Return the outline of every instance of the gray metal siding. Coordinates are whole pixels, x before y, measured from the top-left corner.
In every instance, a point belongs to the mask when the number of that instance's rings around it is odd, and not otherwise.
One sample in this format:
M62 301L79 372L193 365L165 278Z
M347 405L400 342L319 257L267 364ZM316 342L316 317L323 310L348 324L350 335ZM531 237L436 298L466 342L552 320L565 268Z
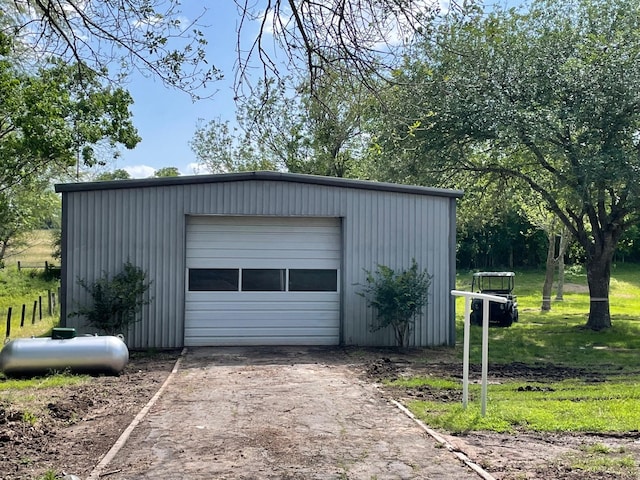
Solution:
M64 190L63 285L66 311L71 312L78 304L88 299L75 280L82 278L92 281L105 272L115 273L128 260L144 269L153 281L151 292L154 301L142 311L142 320L127 334L129 346L136 347L182 347L184 333L185 215L248 215L341 217L343 221L342 341L347 344L368 345L394 345L392 331L369 332L373 312L367 308L365 300L356 294L365 279L365 269L374 270L379 263L397 269L409 267L412 257L433 275L427 312L416 325L411 343L418 346L452 344L455 338L452 305L449 294L455 274L455 264L450 260L455 253L455 199L451 197L269 180L244 181L167 185L83 191ZM74 317L67 320L68 326L82 327L81 319Z

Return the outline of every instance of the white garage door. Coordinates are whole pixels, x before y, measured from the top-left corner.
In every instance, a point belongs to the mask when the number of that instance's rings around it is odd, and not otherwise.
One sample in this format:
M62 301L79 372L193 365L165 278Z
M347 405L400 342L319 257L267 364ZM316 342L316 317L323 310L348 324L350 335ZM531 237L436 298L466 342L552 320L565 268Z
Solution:
M339 343L340 311L340 257L341 247L340 220L335 218L240 217L191 216L187 220L185 346L258 345L330 345Z

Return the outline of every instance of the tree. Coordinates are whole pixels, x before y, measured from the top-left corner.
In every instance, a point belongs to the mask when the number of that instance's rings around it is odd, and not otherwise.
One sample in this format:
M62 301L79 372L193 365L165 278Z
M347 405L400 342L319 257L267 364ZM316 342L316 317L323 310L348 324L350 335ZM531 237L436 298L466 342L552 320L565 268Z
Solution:
M123 169L114 169L116 170L103 172L95 176L94 181L104 181L123 180L130 179L131 175L127 171Z
M596 330L610 327L609 288L611 263L616 246L625 230L640 222L640 166L638 133L640 129L640 14L637 3L620 0L574 0L567 2L540 0L532 3L528 11L505 10L452 22L438 30L435 42L424 43L419 51L413 51L398 81L411 86L402 93L404 99L411 98L410 112L419 114L395 125L395 138L404 138L414 151L414 158L435 174L446 175L463 170L479 175L490 174L516 178L539 196L585 250L587 275L591 300L587 327Z
M55 218L60 208L60 201L56 194L50 188L48 180L43 179L39 180L32 179L28 182L23 182L0 191L0 265L2 265L9 251L20 253L20 249L28 245L27 234L35 229L42 228L45 223L50 223L51 219Z
M114 82L118 82L134 69L156 77L166 84L197 96L207 84L220 78L220 72L206 62L205 49L207 42L198 18L187 20L179 9L179 2L175 0L130 0L95 2L75 2L64 0L3 0L0 22L0 33L14 39L14 52L25 64L25 69L32 70L35 63L53 58L91 71ZM118 64L119 70L116 75L108 75L108 67Z
M238 103L237 126L232 128L228 121L212 120L206 124L200 123L190 144L200 161L213 173L254 170L287 170L291 172L342 177L362 178L367 176L366 163L367 138L363 132L364 114L372 95L356 83L349 83L350 79L327 74L319 81L315 95L311 95L309 88L305 84L298 85L293 93L280 81L277 85L274 79L262 85L257 95L244 99Z
M0 191L26 180L51 176L56 177L73 166L85 165L92 166L103 161L96 149L102 146L109 147L116 156L118 144L132 149L140 140L131 118L129 107L133 101L126 90L103 85L98 75L83 66L66 65L56 62L38 69L32 74L26 74L17 70L12 59L8 56L12 41L0 33L0 97L4 100L0 106L0 159Z
M164 167L159 169L154 172L153 177L157 178L166 177L176 177L180 176L180 173L177 167Z
M250 134L242 132L238 127L230 127L230 122L219 119L215 119L205 123L200 120L193 138L189 144L201 164L211 173L223 173L259 170L278 170L278 165L265 155L261 153L262 147Z
M548 242L547 255L545 266L546 272L542 292L542 300L541 311L551 311L551 296L555 271L558 270L558 280L556 292L556 300L563 300L564 274L564 257L569 241L569 235L566 226L558 225L558 220L554 217L550 217L548 223L543 227L546 234Z
M414 2L407 0L331 0L320 2L313 0L302 0L298 2L279 0L268 1L266 5L245 0L235 0L242 20L238 33L238 44L241 45L245 30L255 21L259 22L259 30L257 35L251 32L252 43L243 48L244 53L239 57L238 92L240 96L242 82L247 80L253 68L252 59L257 58L262 66L264 80L271 76L283 79L282 71L298 70L307 80L311 95L315 96L318 80L325 74L337 74L341 76L356 78L364 87L372 89L378 88L374 79L389 79L384 74L397 67L397 61L404 47L418 37L429 36L436 21L449 12L473 8L473 1L449 2L447 10L441 11L438 2ZM285 52L286 65L280 64L276 52ZM265 41L268 34L274 36L276 51L269 49L274 43Z

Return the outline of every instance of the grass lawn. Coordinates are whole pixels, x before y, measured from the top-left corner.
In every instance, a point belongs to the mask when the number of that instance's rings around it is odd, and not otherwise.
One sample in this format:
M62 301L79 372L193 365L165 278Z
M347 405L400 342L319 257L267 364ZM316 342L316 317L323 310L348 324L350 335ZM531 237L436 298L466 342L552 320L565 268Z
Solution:
M59 265L59 261L53 259L53 232L49 230L36 230L29 235L29 245L25 248L9 250L4 260L4 268L0 269L0 340L6 339L6 329L8 309L12 309L10 333L9 338L22 338L47 334L59 321L58 310L52 311L53 315L48 315L48 292L51 291L57 298L59 281L48 279L43 275L45 262L54 265ZM40 319L40 309L38 304L35 320L32 324L33 317L34 301L40 301L38 297L42 297L42 319ZM26 269L18 272L17 265L19 261L24 265L40 267L37 269ZM24 324L21 328L22 318L22 305L25 305L25 313Z
M613 268L610 300L613 327L605 331L595 332L584 329L589 307L589 298L584 271L574 270L567 274L564 301L554 301L550 312L542 313L540 307L544 272L516 272L516 292L518 297L519 321L509 328L491 328L489 343L489 377L492 364L510 364L516 362L537 366L544 370L545 365L561 366L578 373L566 379L541 382L525 379L489 384L487 416L480 416L480 385L470 385L470 402L466 412L458 402L414 401L409 406L416 415L430 425L454 432L481 430L508 432L528 430L535 431L624 432L637 431L640 420L640 411L637 407L640 394L640 265L624 265ZM396 383L408 382L434 389L462 390L459 379L435 379L431 377L404 379ZM481 327L471 327L471 364L481 364ZM458 355L462 363L462 346L464 300L460 297L457 301L457 320ZM471 274L459 276L457 289L470 290Z

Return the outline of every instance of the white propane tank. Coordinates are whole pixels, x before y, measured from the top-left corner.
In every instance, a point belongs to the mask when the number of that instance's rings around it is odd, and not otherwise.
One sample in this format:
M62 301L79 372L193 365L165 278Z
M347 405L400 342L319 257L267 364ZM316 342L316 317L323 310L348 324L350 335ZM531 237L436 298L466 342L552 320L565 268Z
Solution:
M9 376L46 374L51 371L62 371L67 369L77 373L103 373L117 375L122 372L129 360L129 353L126 344L119 338L115 336L83 336L79 337L61 339L55 338L31 338L10 340L0 352L0 370Z

